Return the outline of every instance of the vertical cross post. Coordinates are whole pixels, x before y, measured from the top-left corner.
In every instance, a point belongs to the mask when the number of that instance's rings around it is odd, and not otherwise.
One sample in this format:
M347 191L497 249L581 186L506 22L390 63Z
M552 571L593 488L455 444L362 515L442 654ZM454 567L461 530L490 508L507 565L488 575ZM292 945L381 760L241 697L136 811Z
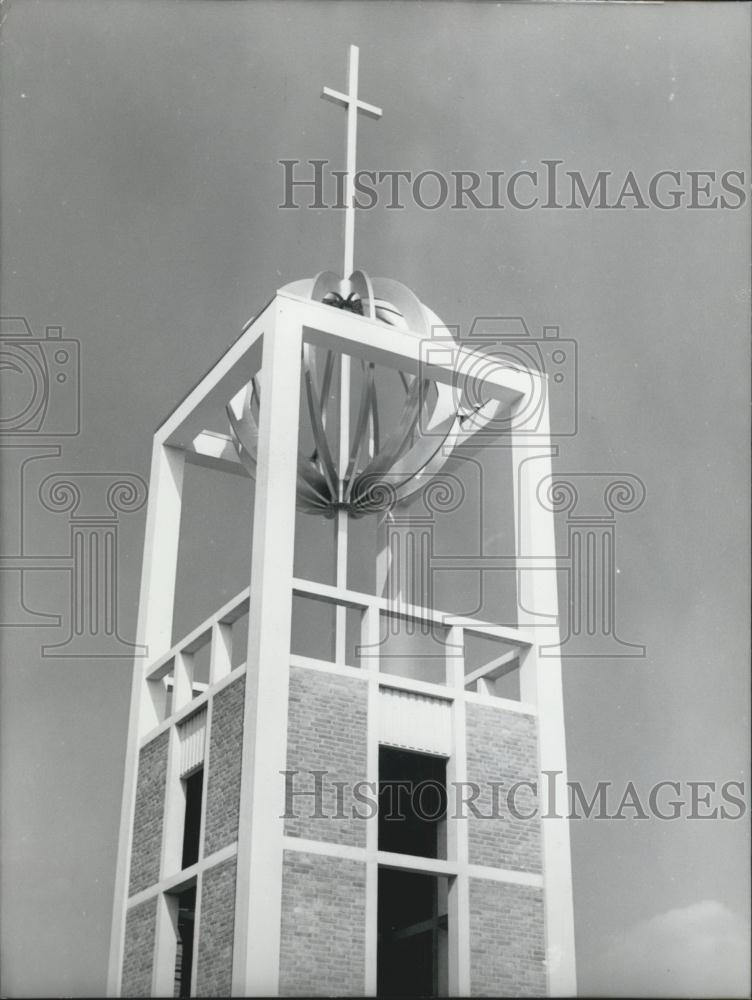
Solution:
M382 109L358 99L359 48L351 44L349 51L348 80L348 93L343 93L324 86L321 96L345 107L347 113L346 142L345 233L343 277L347 278L352 273L354 264L354 182L356 170L357 148L357 133L358 111L377 119L382 116Z
M347 115L346 134L345 236L344 245L343 278L347 279L352 274L354 267L354 223L355 219L354 186L357 158L357 125L359 111L373 118L380 118L383 110L358 99L359 47L351 45L349 51L348 74L348 91L343 93L324 86L321 97L345 107ZM339 452L338 459L338 474L342 485L347 471L349 452L350 380L350 358L343 354L340 360ZM336 545L336 586L345 588L347 584L347 512L341 511L337 514ZM343 664L345 653L345 609L338 606L336 614L336 661Z

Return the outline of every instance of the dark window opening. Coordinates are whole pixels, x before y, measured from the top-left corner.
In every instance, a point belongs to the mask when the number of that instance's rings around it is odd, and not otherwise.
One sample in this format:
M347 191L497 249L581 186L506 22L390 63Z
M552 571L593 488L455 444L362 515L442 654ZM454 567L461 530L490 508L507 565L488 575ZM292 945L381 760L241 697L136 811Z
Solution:
M436 858L446 858L446 759L439 757L380 746L379 755L379 815L378 846L380 850Z
M174 986L174 997L189 997L191 993L191 976L193 953L196 892L196 887L194 886L178 894L177 899L178 906L176 956Z
M182 868L184 869L197 862L199 857L200 832L203 780L203 768L201 768L183 780L185 795L185 811L182 860Z
M380 868L378 883L378 918L377 993L381 996L448 996L448 928L447 911L448 881L446 877L421 874L394 869Z

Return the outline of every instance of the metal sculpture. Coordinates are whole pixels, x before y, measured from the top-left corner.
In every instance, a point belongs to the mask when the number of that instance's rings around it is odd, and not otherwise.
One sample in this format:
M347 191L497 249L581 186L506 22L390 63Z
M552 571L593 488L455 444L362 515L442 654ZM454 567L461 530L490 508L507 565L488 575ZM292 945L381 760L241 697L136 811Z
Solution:
M395 428L382 439L374 364L362 360L363 385L346 465L335 460L335 450L327 436L326 411L336 358L335 352L305 344L302 357L303 381L314 446L312 454L299 453L297 503L299 510L332 518L341 510L353 517L389 511L395 504L410 502L445 464L459 439L478 429L478 420L492 419L498 406L495 400L476 407L463 402L454 386L399 372L404 389L403 407ZM429 337L437 327L447 332L440 320L404 285L391 279L371 278L357 270L344 282L332 272L323 272L315 278L293 283L282 289L388 324L420 337ZM260 385L256 378L247 386L242 398L227 405L232 439L241 462L252 479L256 474Z

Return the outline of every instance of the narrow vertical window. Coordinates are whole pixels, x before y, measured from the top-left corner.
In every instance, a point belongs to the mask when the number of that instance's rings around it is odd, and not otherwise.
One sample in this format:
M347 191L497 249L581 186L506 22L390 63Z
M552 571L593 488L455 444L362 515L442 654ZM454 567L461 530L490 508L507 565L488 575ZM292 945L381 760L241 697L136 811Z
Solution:
M201 813L203 789L203 768L199 768L183 780L185 795L185 812L183 838L182 867L184 869L197 862L199 857Z
M378 883L378 925L377 992L379 996L446 996L448 992L448 877L380 867Z
M177 919L177 932L174 989L174 997L191 997L191 975L193 958L196 890L195 884L177 895L178 914Z
M421 873L383 865L379 867L378 888L377 993L383 996L440 996L448 994L448 880L446 876ZM379 757L379 850L428 858L446 858L446 758L381 746Z

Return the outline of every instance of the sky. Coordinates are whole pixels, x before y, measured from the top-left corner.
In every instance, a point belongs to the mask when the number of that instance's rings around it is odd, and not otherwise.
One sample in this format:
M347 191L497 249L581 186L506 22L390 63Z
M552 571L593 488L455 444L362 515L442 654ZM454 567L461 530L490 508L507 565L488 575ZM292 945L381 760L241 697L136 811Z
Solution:
M41 505L39 487L50 473L126 473L147 479L152 432L282 283L340 266L343 217L335 210L283 210L283 159L325 159L342 168L343 115L318 97L322 85L344 89L348 44L361 46L361 97L385 109L382 121L361 123L359 166L372 170L515 172L555 158L590 182L600 169L622 179L630 169L644 186L660 170L688 171L744 171L747 203L737 210L466 209L377 206L357 219L356 263L369 272L402 280L447 323L468 331L475 316L522 316L534 336L554 325L577 349L577 434L558 438L557 472L629 474L645 483L645 503L616 519L616 623L622 639L646 646L645 658L564 660L568 771L589 790L600 780L647 790L658 781L749 781L748 603L749 493L750 9L745 5L387 3L9 0L2 5L1 315L26 318L37 340L53 325L80 344L79 433L18 438L2 437L3 552L41 557L47 569L25 573L23 626L18 574L3 570L0 693L0 871L3 995L99 995L105 984L131 669L128 658L54 659L40 650L67 637L70 580L49 560L69 552L68 518ZM742 995L748 992L749 824L742 820L580 820L571 824L578 972L582 994ZM208 557L181 556L184 620L224 603L217 554L248 498L219 492L190 514L205 530ZM133 636L144 524L143 509L119 515L118 610L122 637ZM505 507L491 491L483 500L487 523L503 522ZM563 393L551 401L555 420L565 422L573 402ZM57 428L75 423L70 396L60 397ZM237 553L227 575L242 581L246 559ZM41 627L41 614L62 616L62 625Z

